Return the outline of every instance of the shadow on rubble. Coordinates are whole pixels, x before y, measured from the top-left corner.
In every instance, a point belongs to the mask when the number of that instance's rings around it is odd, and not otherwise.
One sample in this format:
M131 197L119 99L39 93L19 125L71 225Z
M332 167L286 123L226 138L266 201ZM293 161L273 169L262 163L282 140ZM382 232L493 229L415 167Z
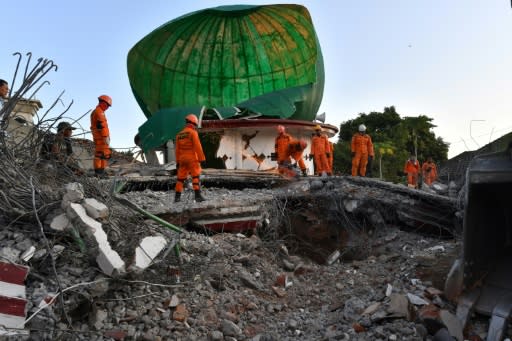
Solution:
M344 260L361 260L373 255L377 244L383 244L379 237L386 234L386 229L398 229L422 235L443 239L453 239L457 232L457 219L448 219L441 221L437 217L439 211L433 214L425 204L407 207L406 205L394 205L381 200L369 200L357 203L357 209L352 209L349 202L343 193L329 192L300 195L289 196L280 200L276 199L271 216L275 217L269 227L258 228L257 232L263 240L283 240L290 251L297 254L305 256L320 264L328 264L333 261L330 257L334 257Z

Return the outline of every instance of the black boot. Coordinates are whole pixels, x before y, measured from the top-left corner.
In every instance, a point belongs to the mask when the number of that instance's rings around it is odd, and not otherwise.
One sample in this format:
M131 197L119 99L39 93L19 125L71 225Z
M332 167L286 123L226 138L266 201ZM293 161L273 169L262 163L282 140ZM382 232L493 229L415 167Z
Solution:
M181 192L175 192L175 196L174 201L176 203L181 201Z
M201 194L201 191L199 190L195 190L195 201L198 202L202 202L206 200Z
M106 169L95 169L95 176L99 178L104 178L106 177L105 170Z

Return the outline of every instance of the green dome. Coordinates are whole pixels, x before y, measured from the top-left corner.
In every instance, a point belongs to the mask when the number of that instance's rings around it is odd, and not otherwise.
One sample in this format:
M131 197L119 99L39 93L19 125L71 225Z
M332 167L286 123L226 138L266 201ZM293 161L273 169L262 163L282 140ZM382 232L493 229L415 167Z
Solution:
M128 53L128 74L133 93L147 118L159 111L174 108L200 106L211 108L239 106L269 116L275 116L277 111L281 117L313 120L321 101L324 80L322 56L309 13L305 7L297 5L276 5L258 6L236 5L207 9L191 13L173 20L161 26L139 41ZM296 107L282 114L279 109L272 110L272 101L276 100L275 107L280 108L283 104L283 97Z

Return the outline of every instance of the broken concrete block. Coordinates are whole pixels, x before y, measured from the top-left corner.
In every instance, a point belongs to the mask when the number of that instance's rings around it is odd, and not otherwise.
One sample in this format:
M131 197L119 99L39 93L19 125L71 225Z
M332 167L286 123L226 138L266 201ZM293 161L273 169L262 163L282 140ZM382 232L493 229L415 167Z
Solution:
M248 272L242 270L242 271L239 272L239 277L242 283L246 286L250 288L263 291L263 284L253 278Z
M407 298L408 298L410 303L414 305L427 305L430 303L420 297L410 293L407 293Z
M327 257L326 262L329 265L331 265L340 257L341 253L340 254L339 250L336 250L333 252Z
M359 201L357 200L344 200L343 203L344 206L346 211L349 212L353 212L359 205Z
M461 321L454 315L448 311L446 310L441 310L440 315L440 319L442 322L447 328L451 336L456 338L459 341L460 341L464 340L463 333L463 327Z
M388 311L389 313L409 319L410 316L409 303L408 299L404 295L393 293L390 297L390 301Z
M141 271L145 269L150 266L156 256L166 247L168 243L166 239L162 236L151 236L143 239L138 246L135 251L135 258L134 263L129 268L135 271Z
M84 201L83 205L86 210L87 214L94 219L103 218L107 218L109 213L108 207L104 204L93 198L86 198Z
M66 209L70 203L77 203L83 200L84 196L84 190L82 184L78 183L70 183L65 185L65 189L66 191L64 195L63 196L61 206L64 209Z
M379 307L380 307L381 303L379 302L375 302L365 309L361 315L363 316L366 315L371 315L375 312L376 312Z
M322 181L320 180L312 180L310 184L310 190L312 190L313 191L322 189L324 185Z
M69 227L70 226L70 222L66 214L64 213L63 213L53 218L50 224L50 228L57 231L63 231Z
M81 231L84 231L85 235L92 243L89 243L98 247L93 249L94 250L89 249L88 252L96 256L96 261L103 272L108 275L112 275L116 273L121 273L125 272L125 263L116 252L112 249L107 236L100 223L88 216L83 206L72 202L67 209L68 216L75 220Z
M62 245L54 245L52 249L51 250L51 256L54 258L52 259L57 259L62 253L65 249L66 248Z
M226 336L229 336L236 337L242 334L242 330L233 322L229 320L225 319L221 321L221 329L222 333Z
M101 270L106 274L110 276L121 273L125 272L125 263L120 257L118 253L111 249L110 245L108 244L101 244L99 250L96 260Z
M26 251L22 253L20 257L23 261L28 262L34 255L36 250L35 246L30 246Z
M71 203L68 208L67 211L68 216L75 220L79 226L81 231L85 231L86 235L90 237L94 237L98 242L99 245L101 241L102 242L106 242L108 243L106 234L103 230L101 225L102 224L88 216L87 213L82 205L74 203Z
M389 297L392 293L393 289L392 285L388 283L386 288L385 295L387 297Z
M100 330L102 329L104 325L103 321L105 321L108 316L108 311L103 309L99 309L95 308L92 313L89 317L89 322L96 328L94 329Z
M0 249L0 258L3 259L7 260L13 263L14 263L18 262L21 251L14 248L8 247L3 247L1 248Z
M168 304L167 306L171 308L175 308L179 305L180 301L177 295L175 293L170 299Z

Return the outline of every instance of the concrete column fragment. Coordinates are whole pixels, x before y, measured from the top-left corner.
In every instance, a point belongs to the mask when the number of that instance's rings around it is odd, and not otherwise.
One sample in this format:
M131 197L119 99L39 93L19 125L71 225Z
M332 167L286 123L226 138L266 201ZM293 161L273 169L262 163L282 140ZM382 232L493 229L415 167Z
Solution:
M70 224L70 222L66 214L64 213L53 218L50 224L50 228L57 231L63 231L68 228L69 228Z
M93 218L95 219L102 218L107 218L109 213L108 207L104 204L93 198L86 198L84 201L83 205L86 210L88 215Z
M84 198L84 190L82 184L78 183L69 183L65 185L65 187L66 193L64 194L62 199L61 206L65 210L69 204L72 203L76 203L82 201Z
M138 246L135 251L135 256L134 263L129 267L135 271L141 271L150 266L154 258L166 247L168 243L166 239L162 236L151 236L143 239Z
M67 212L68 216L74 221L81 232L85 233L85 238L89 240L90 244L95 246L94 250L89 249L88 252L94 255L98 264L103 272L108 275L125 272L125 264L116 251L114 251L108 241L108 238L100 223L94 219L88 216L86 210L82 205L74 203L70 203Z

